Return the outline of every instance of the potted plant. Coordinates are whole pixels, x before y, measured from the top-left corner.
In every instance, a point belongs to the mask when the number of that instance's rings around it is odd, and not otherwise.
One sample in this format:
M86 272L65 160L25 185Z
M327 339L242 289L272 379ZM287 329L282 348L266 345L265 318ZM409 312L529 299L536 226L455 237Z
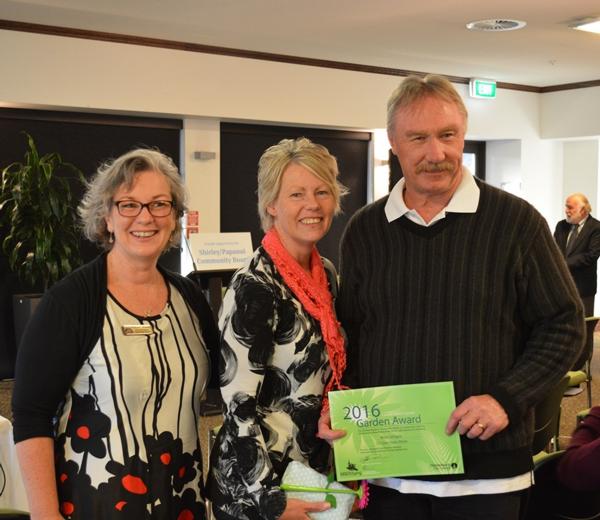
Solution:
M22 162L14 162L3 169L0 181L0 231L3 237L1 247L8 260L9 268L28 286L46 289L69 272L80 263L76 210L68 179L64 174L69 174L79 181L84 179L82 172L55 152L40 156L33 138L24 131L27 141L27 149ZM21 325L15 323L17 342ZM16 313L15 301L24 296L14 296L13 307Z

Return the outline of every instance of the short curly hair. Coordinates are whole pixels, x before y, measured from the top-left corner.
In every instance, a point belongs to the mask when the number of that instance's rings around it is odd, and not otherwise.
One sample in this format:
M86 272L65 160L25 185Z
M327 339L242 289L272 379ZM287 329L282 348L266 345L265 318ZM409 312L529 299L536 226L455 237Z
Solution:
M180 242L182 228L180 220L187 208L187 194L184 182L171 158L156 150L152 149L138 148L130 151L117 158L104 163L100 166L92 179L87 185L87 190L78 208L78 212L81 220L84 236L89 240L96 243L106 250L111 250L110 235L105 221L112 207L114 194L123 186L129 189L133 185L136 175L144 171L153 171L163 173L169 185L176 215L176 227L167 245L167 249L178 246Z
M291 163L301 165L326 184L332 192L336 204L335 215L341 211L340 201L342 197L348 193L348 189L338 181L339 172L336 158L323 146L312 142L308 138L302 137L295 139L284 139L267 149L262 155L258 164L258 211L263 231L267 232L274 224L273 218L266 209L277 199L281 186L283 174Z

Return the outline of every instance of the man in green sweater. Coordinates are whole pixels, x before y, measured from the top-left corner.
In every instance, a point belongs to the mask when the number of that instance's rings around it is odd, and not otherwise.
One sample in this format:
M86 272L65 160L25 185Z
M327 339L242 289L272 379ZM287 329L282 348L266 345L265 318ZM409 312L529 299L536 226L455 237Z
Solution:
M348 362L344 383L355 388L452 380L458 405L448 418L446 433L460 432L465 474L439 477L375 479L371 484L371 497L365 519L454 519L517 520L523 496L532 483L531 441L533 434L533 408L570 368L582 345L583 309L570 275L543 217L528 202L476 180L461 164L468 116L461 98L450 82L440 76L406 77L388 101L388 134L393 153L398 157L404 176L387 196L357 211L347 226L341 245L341 285L338 299L339 317L348 335Z

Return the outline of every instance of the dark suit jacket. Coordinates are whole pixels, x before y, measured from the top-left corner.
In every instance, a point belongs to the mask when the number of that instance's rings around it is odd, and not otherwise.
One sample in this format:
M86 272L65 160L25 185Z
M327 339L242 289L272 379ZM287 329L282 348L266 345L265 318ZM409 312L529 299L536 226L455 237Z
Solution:
M571 226L566 220L560 221L557 225L554 233L554 237L560 249L565 256L568 267L572 275L581 298L592 296L596 294L597 290L597 261L600 254L600 222L590 215L578 235L569 255L565 255L566 242Z

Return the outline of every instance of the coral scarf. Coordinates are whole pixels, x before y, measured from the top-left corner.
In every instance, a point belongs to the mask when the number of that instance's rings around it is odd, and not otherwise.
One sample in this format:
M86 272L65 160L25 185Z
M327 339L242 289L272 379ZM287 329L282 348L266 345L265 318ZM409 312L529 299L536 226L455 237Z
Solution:
M343 336L334 311L332 295L328 286L327 276L320 256L315 246L312 250L310 261L310 275L303 269L284 247L275 228L271 228L262 240L262 245L271 258L284 281L308 313L319 322L323 338L325 342L332 372L332 376L326 386L324 393L324 410L328 409L327 395L330 390L348 388L341 384L341 378L346 366L346 355Z

